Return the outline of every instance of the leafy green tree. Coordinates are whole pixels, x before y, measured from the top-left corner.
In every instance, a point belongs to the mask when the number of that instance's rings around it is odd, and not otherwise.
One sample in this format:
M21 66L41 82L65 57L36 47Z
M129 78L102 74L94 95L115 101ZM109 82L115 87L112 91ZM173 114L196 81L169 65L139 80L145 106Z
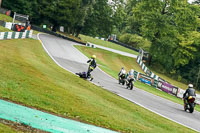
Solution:
M108 0L96 0L96 1L91 12L91 13L86 20L86 22L82 32L83 34L87 34L91 36L96 36L107 37L111 34L113 27L113 21L112 17L113 13L112 7L108 4Z
M169 0L162 0L164 1L156 0L149 0L147 1L143 1L139 2L133 10L132 21L130 21L130 27L134 27L136 24L137 28L137 32L139 32L142 36L146 38L152 42L151 48L150 50L152 55L155 62L158 62L164 66L167 71L170 71L174 69L176 65L177 61L175 61L175 59L172 55L176 55L174 53L181 43L180 38L179 40L178 35L182 35L184 36L188 32L196 30L198 25L197 14L197 9L196 7L189 4L188 4L186 0L179 1ZM188 50L190 49L185 49Z

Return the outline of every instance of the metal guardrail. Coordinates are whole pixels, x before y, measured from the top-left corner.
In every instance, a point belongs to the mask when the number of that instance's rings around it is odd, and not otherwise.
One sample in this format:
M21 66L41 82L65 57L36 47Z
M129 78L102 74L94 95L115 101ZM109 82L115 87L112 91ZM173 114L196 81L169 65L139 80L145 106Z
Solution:
M119 42L108 39L108 41L113 42L114 43L125 47L135 51L138 52L139 52L139 49L137 49L126 44Z
M78 41L63 35L56 33L57 32L50 31L46 29L44 29L38 26L32 25L31 28L32 29L37 31L46 33L52 35L63 38L64 39L72 41L83 45L86 45L86 43L80 42Z

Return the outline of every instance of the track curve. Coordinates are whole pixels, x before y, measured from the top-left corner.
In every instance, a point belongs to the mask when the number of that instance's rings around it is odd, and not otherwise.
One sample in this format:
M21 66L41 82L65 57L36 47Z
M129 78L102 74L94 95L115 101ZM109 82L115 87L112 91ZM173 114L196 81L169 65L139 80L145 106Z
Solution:
M173 102L157 96L147 92L140 89L134 88L134 90L132 91L126 89L122 86L118 84L117 80L111 77L98 68L97 67L92 74L94 78L93 82L107 90L108 90L114 93L147 109L162 116L175 122L190 128L198 132L200 132L200 112L196 111L195 110L193 114L187 113L183 110L183 106ZM39 37L41 40L45 49L54 61L67 70L72 72L74 73L79 72L86 71L88 66L86 62L88 58L75 48L74 49L73 45L79 45L79 44L66 40L50 35L44 34L40 34Z

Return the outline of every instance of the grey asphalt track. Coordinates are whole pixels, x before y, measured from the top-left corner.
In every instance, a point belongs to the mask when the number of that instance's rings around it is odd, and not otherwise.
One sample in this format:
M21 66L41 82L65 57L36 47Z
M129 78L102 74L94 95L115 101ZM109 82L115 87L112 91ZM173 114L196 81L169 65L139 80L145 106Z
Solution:
M183 109L183 106L152 94L142 90L134 87L134 89L133 90L129 90L124 87L126 86L119 85L117 80L109 76L103 72L98 68L92 72L92 74L94 78L93 82L107 90L108 90L129 100L151 111L171 120L197 131L200 132L200 112L196 111L195 110L193 114L185 112ZM61 66L66 69L74 73L79 72L86 71L88 66L86 62L89 59L75 48L74 49L73 45L79 45L79 44L66 40L51 35L41 34L40 33L39 37L41 40L47 53Z

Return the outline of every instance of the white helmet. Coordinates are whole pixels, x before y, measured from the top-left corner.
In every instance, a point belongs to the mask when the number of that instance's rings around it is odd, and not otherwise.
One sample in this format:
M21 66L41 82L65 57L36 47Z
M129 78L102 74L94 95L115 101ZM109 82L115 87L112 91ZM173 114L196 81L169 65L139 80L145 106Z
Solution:
M190 84L189 83L188 88L193 88L193 84Z
M134 73L134 70L132 69L129 71L132 73Z

